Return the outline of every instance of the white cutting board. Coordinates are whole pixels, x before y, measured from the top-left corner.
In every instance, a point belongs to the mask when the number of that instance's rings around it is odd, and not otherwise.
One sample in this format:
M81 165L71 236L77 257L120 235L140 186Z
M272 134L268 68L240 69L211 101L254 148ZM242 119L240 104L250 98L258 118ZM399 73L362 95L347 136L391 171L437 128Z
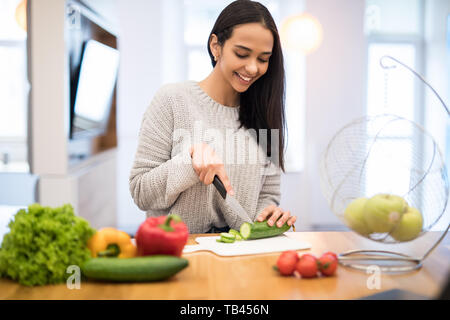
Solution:
M215 241L221 237L219 236L203 237L198 237L195 239L198 244L194 245L186 245L184 248L183 253L189 253L203 250L206 251L210 251L221 256L235 256L267 253L280 252L288 250L297 250L310 249L311 245L308 243L301 240L291 238L283 234L279 236L268 238L252 240L235 241L234 243L222 243Z

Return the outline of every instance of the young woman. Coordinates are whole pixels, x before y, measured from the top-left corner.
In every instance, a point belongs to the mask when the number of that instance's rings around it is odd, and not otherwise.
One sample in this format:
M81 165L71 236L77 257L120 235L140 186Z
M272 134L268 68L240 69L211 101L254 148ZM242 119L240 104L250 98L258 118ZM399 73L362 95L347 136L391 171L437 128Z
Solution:
M163 86L155 95L143 117L135 160L130 176L130 191L137 206L151 216L173 213L180 215L191 233L224 232L232 228L238 230L244 220L232 211L212 184L215 175L219 176L227 191L227 196L234 196L246 211L251 222L268 220L269 225L281 226L286 222L291 226L297 218L278 206L280 201L280 171L284 169L284 70L283 59L278 31L269 11L260 3L248 0L238 0L228 5L220 14L210 34L208 41L208 51L214 68L207 78L199 82L191 81ZM258 161L254 161L256 153Z

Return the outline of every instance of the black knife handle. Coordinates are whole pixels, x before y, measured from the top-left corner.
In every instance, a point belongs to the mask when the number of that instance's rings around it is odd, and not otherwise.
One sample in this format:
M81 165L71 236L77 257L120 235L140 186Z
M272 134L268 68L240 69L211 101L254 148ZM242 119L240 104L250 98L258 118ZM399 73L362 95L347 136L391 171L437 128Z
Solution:
M226 199L227 192L222 182L218 176L216 174L214 177L213 183L216 188L219 192L223 199Z

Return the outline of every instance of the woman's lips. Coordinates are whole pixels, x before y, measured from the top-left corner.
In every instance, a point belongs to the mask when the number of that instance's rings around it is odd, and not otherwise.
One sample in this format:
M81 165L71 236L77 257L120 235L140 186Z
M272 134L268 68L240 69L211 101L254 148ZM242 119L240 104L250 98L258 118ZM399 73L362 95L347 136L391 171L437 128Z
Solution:
M239 80L243 85L247 85L250 84L250 83L253 78L251 77L246 77L237 72L235 72L235 74Z

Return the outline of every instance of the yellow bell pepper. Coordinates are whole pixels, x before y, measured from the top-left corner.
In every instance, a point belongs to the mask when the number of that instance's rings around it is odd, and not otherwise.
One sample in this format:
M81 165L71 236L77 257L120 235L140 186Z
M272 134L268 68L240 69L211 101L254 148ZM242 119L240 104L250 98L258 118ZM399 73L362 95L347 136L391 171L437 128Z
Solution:
M99 230L90 238L87 245L91 253L92 257L108 257L115 256L119 258L128 258L135 257L137 253L137 249L136 245L132 242L130 236L126 233L122 231L110 227L106 227Z

